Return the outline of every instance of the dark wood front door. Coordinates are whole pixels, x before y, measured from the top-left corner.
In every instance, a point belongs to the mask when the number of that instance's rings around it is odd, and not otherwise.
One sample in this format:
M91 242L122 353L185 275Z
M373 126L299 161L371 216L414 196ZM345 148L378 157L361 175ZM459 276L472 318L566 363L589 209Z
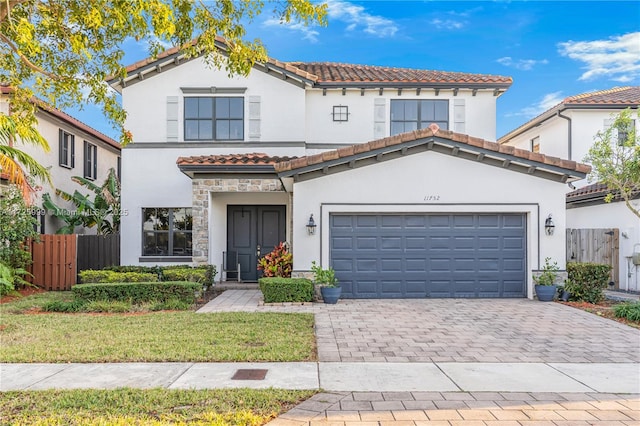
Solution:
M239 262L241 270L241 280L246 281L256 281L259 275L257 268L257 262L260 257L269 252L282 241L286 239L285 205L268 205L248 206L228 205L227 254L227 269L235 269L235 264ZM227 276L229 280L237 279L237 274L229 272Z

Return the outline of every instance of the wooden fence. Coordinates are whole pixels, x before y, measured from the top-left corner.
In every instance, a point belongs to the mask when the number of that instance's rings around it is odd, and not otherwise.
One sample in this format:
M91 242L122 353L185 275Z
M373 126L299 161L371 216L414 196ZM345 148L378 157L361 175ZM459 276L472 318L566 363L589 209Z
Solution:
M32 256L32 263L28 269L32 276L28 277L28 281L38 286L47 290L70 290L72 285L76 283L76 235L40 235L40 242L30 241L29 243Z
M70 290L72 285L76 284L78 272L88 269L100 269L107 266L119 265L119 235L100 236L94 235L40 235L40 242L29 241L29 245L32 256L32 263L28 270L33 276L28 278L28 281L46 290Z
M619 288L619 229L615 228L609 229L566 229L566 252L567 262L588 262L606 264L610 265L612 268L609 280L615 283L615 289Z

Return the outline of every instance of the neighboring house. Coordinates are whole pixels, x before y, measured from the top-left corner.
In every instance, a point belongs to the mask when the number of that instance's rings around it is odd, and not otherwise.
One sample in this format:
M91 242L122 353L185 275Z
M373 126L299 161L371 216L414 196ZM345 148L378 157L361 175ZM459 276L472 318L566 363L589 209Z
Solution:
M274 60L256 65L248 77L228 77L226 72L207 68L201 58L186 60L174 49L128 67L128 78L109 82L121 94L135 142L123 150L122 206L129 213L122 218L121 264L175 263L222 263L224 251L227 255L226 269L234 269L236 260L241 264L241 279L257 280L256 259L282 240L292 244L295 276L308 274L312 260L336 269L345 297L364 298L395 297L532 297L532 274L548 255L564 267L565 183L585 177L588 166L495 144L496 100L511 84L511 77L327 63L285 63ZM556 233L545 236L545 221L551 214Z
M67 114L41 101L37 101L38 132L48 141L50 151L46 152L40 147L27 144L18 144L20 149L31 156L39 163L49 169L52 180L53 188L47 183L38 182L37 185L42 186L42 190L38 191L36 197L33 201L34 211L39 217L40 224L39 229L40 233L53 234L65 223L49 214L42 214L41 203L41 195L48 192L56 205L71 212L75 211L73 204L64 200L55 194L55 190L59 189L71 194L76 190L93 198L92 192L72 181L71 176L81 176L94 181L97 185L101 185L107 177L109 169L112 168L119 172L121 147L119 143ZM12 95L10 88L2 86L0 98L0 112L9 113L8 96ZM92 234L96 232L95 228L85 229L78 227L75 232Z
M633 125L639 130L640 125L637 121L636 111L640 103L640 85L615 88L568 97L552 108L498 139L503 146L511 146L547 155L557 156L577 161L582 161L593 144L596 134L610 127L616 115L628 107L633 110ZM631 261L633 253L640 250L640 221L619 199L610 204L604 203L604 198L608 192L603 186L583 179L572 184L573 188L567 186L567 207L567 227L578 229L618 228L620 233L618 252L611 255L618 256L618 279L616 286L623 289L640 290L638 274L640 270ZM625 138L627 129L616 129L616 137ZM640 206L640 201L636 199L634 203Z

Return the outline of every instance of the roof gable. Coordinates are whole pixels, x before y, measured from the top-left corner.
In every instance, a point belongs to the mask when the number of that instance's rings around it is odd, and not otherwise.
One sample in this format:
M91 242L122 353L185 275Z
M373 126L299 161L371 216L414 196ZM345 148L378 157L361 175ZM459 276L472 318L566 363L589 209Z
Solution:
M623 87L616 87L606 90L585 93L568 97L553 107L506 134L498 139L498 143L505 143L515 137L568 109L610 109L619 110L627 108L637 108L640 104L640 86L627 86Z
M585 178L591 169L588 165L515 148L454 132L440 129L434 123L428 128L322 153L290 160L276 164L275 169L281 177L293 177L297 182L376 163L430 150L472 161L481 162L486 164L559 182L566 182Z

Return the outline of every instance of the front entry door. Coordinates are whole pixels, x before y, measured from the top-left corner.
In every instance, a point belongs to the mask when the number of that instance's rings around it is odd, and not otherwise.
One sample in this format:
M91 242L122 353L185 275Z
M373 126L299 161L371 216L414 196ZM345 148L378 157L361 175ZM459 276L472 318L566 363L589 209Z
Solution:
M285 206L279 205L268 205L248 206L228 205L227 258L232 262L239 263L241 270L241 280L246 281L254 281L258 280L257 262L260 257L272 251L275 246L286 239L285 220ZM237 279L236 273L228 273L229 279ZM235 269L235 265L226 265L227 269Z

